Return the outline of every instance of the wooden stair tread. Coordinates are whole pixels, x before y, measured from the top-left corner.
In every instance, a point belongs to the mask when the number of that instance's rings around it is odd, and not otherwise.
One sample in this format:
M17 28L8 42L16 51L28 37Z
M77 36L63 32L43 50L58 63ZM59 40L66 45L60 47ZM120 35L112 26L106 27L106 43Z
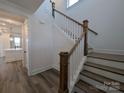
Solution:
M93 50L93 48L88 48L88 50Z
M96 81L100 82L104 84L104 82L108 82L112 83L113 82L121 85L118 86L114 86L110 85L112 87L119 90L124 92L124 84L120 82L110 79L105 77L91 72L85 70L81 72L81 74ZM118 87L119 87L119 88L118 89Z
M94 67L97 68L104 70L109 71L113 73L120 74L120 75L124 75L124 70L123 70L116 68L111 67L98 64L89 62L86 62L85 65L88 66Z
M82 90L87 93L106 93L98 89L87 83L81 80L80 80L76 83L76 87L80 88Z
M93 52L93 53L88 54L88 57L92 57L97 58L108 60L122 62L124 62L124 55L118 55L112 54L98 53Z

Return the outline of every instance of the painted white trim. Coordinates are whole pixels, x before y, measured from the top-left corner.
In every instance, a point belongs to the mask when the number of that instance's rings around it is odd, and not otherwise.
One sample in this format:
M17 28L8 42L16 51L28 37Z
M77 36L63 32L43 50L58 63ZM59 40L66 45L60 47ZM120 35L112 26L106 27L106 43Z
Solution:
M71 38L65 33L63 29L59 27L56 23L52 24L55 26L53 27L56 27L67 39L73 41L75 44L75 40Z
M81 64L80 64L76 73L74 77L76 78L72 81L74 82L71 82L69 89L69 93L71 93L73 89L75 84L79 78L78 78L80 74L80 72L83 68L85 61L86 63L87 57L85 55L82 59Z
M52 66L46 66L44 67L40 67L35 69L31 71L31 75L29 76L35 75L39 73L43 72L52 68Z
M85 55L82 59L82 60L81 64L80 64L78 69L74 77L76 78L73 80L73 83L72 81L69 89L69 93L71 93L71 91L72 91L75 84L78 80L79 78L80 72L83 68L85 61L86 63L87 57ZM53 65L53 68L57 70L57 71L61 71L60 70L59 66L55 65Z
M105 49L93 49L94 52L101 53L116 54L119 55L124 55L124 50L117 50Z

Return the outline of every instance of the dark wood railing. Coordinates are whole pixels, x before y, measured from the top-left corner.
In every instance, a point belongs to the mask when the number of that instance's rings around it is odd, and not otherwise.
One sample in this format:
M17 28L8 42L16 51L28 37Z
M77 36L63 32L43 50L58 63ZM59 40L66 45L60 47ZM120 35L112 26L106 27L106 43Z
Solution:
M87 45L87 37L88 25L88 20L84 20L83 23L83 27L82 25L83 29L83 32L81 36L72 48L69 52L61 52L60 55L60 80L59 93L68 93L69 92L68 85L68 73L69 61L70 57L73 53L83 38L84 38L84 48L85 51L86 50L85 52L84 50L84 54L85 56L87 54L87 50L87 46L86 47L85 45Z
M52 17L55 17L55 15L54 13L56 12L64 16L74 22L78 24L79 25L83 26L84 25L70 17L56 9L55 10L55 5L53 8L53 12L52 13L54 16ZM87 29L93 33L93 34L97 35L99 34L95 31L89 28ZM54 5L54 4L53 3L53 5Z
M55 3L50 0L50 1L52 5L52 15L55 19L55 11L64 16L76 23L80 25L82 25L82 24L70 17L56 9L55 8ZM98 33L93 30L89 28L87 29L96 35L98 35Z
M70 58L72 54L76 51L79 45L82 41L84 44L83 44L84 46L82 48L84 47L84 54L81 55L86 56L87 56L88 52L88 31L90 31L96 35L98 35L98 33L94 31L89 28L88 27L88 20L84 20L83 23L84 24L82 24L70 17L61 12L56 9L55 8L55 4L54 2L50 2L52 3L52 15L54 19L55 17L55 12L56 12L65 17L66 19L70 20L75 23L83 29L83 30L80 36L76 41L76 42L69 52L62 52L58 55L60 55L60 80L59 89L58 93L69 93L69 85L68 87L69 83L68 81L69 77L68 78L69 74L69 69L70 71L69 67L71 67L68 65L72 64L70 62Z

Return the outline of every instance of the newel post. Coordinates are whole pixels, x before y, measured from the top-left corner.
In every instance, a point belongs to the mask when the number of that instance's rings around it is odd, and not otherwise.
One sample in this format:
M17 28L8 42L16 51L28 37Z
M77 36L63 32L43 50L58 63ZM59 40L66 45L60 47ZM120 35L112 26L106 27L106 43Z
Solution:
M59 86L59 92L57 93L68 93L69 89L68 91L68 65L69 53L67 52L61 52L60 55L60 78L59 83L60 81Z
M56 3L52 2L52 15L54 19L55 17L55 4Z
M87 56L88 52L88 20L84 20L83 23L83 31L85 32L84 37L84 55Z

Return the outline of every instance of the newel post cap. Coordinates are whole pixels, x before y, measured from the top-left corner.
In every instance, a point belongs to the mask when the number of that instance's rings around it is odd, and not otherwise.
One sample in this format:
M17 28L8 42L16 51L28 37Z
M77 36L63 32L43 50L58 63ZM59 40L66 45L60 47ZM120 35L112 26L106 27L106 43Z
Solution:
M88 23L89 21L88 20L84 20L83 23Z
M60 52L59 55L62 56L68 56L70 54L67 52Z

